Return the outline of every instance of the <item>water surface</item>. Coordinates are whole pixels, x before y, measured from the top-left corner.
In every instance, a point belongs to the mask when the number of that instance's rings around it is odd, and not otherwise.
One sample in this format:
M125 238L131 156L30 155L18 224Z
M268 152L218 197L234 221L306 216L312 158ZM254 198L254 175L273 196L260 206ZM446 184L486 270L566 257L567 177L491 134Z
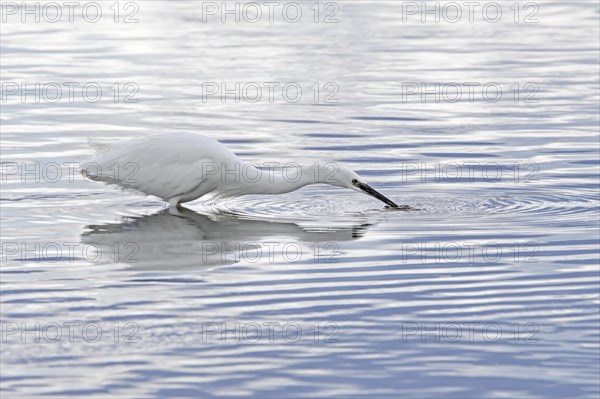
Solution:
M38 101L4 90L2 108L2 397L213 397L515 397L597 397L599 393L598 298L598 98L599 6L593 1L538 1L537 23L515 23L507 1L501 22L421 22L415 17L403 22L401 2L338 2L337 23L314 23L308 3L300 22L221 23L217 18L203 22L201 2L139 1L135 24L116 23L109 17L90 22L24 23L12 17L2 24L2 82L97 83L104 88L101 100L90 103L76 90L74 100ZM155 133L201 132L222 141L243 158L254 162L335 161L353 168L373 186L398 203L412 205L418 211L391 211L374 199L334 187L312 186L277 197L248 196L217 205L192 202L186 210L167 211L161 201L85 180L72 168L92 155L88 137L111 142ZM255 102L201 95L206 83L237 83L297 83L304 91L298 103L278 95ZM406 94L411 83L461 85L469 82L503 88L498 102L480 94L455 101ZM317 101L311 87L316 81L321 89ZM114 102L114 82L121 88ZM520 21L530 12L521 8Z

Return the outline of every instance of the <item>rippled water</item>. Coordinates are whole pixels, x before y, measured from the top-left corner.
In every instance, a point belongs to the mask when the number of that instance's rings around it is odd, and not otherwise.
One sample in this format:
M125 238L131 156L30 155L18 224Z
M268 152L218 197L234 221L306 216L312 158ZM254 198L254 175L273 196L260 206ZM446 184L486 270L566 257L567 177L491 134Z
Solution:
M100 22L21 23L18 13L2 24L2 397L173 397L246 396L282 398L313 397L597 397L599 393L598 234L598 99L599 5L592 1L538 1L537 23L521 23L533 11L520 2L519 24L505 2L501 22L420 22L417 14L403 22L401 2L320 3L320 20L336 10L337 23L315 23L307 2L301 22L246 23L202 22L202 2L141 2L132 9L120 2L121 18L134 11L139 23L115 23L107 2ZM201 132L222 141L243 158L253 161L330 160L347 164L393 200L419 209L393 212L369 197L333 187L312 186L277 197L247 196L218 205L193 202L186 210L166 211L160 201L85 180L70 167L92 155L87 137L111 142L159 132ZM205 83L296 82L304 91L297 104L280 97L252 102L201 96ZM494 83L504 90L498 102L480 96L455 102L406 95L407 83ZM6 83L58 83L65 90L57 102L18 94ZM70 103L64 82L98 83L104 90L99 102L86 102L78 90ZM314 81L321 87L318 102L314 98ZM323 101L334 89L337 103ZM136 88L136 102L123 102ZM121 87L116 103L113 99L115 82Z

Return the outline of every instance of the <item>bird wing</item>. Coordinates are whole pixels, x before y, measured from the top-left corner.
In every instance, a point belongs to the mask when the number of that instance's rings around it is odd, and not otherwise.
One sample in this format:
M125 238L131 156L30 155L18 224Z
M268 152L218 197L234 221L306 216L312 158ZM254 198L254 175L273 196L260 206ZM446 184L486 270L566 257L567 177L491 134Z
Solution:
M99 153L96 157L82 166L82 174L94 180L101 181L162 198L166 200L198 190L206 192L212 191L218 184L214 178L207 180L207 165L237 157L219 143L204 136L185 134L176 135L164 135L132 140L122 144L113 144L107 151Z

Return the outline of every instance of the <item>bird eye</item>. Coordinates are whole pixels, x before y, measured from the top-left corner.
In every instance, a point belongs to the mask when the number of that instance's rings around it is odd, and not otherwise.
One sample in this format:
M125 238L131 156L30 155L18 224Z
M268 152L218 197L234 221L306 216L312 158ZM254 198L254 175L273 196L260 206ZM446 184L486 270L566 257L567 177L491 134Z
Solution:
M357 184L358 182L358 180L357 179L353 179L352 182L352 184Z

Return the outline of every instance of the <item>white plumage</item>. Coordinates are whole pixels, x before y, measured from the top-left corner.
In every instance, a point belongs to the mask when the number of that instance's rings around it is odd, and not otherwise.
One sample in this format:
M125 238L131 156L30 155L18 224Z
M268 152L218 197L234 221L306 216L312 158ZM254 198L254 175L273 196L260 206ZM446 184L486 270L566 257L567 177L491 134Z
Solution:
M207 196L214 199L252 194L279 194L293 191L309 184L323 183L348 188L371 195L393 207L398 207L394 203L370 187L352 170L333 163L321 163L289 169L262 168L242 160L221 143L209 137L198 134L185 133L159 135L135 139L113 145L94 144L97 153L94 158L82 165L81 173L86 177L161 198L172 206Z

